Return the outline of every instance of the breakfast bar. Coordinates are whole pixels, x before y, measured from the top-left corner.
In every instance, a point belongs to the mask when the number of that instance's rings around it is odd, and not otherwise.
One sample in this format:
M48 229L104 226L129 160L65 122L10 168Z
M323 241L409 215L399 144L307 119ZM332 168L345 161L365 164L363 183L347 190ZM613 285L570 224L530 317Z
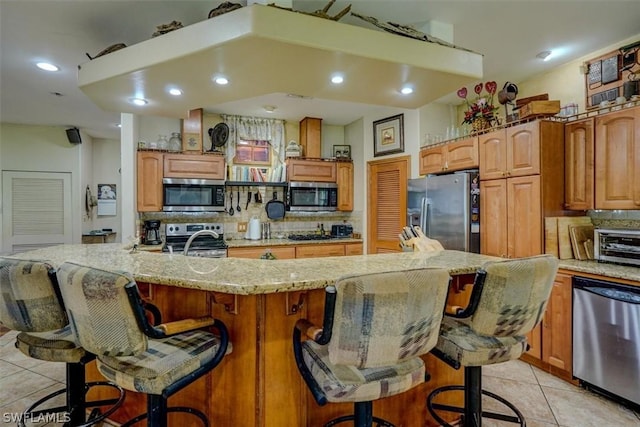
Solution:
M211 315L223 321L229 329L233 350L215 370L171 398L170 405L189 405L202 409L214 425L237 426L320 426L338 414L349 413L352 409L351 404L318 406L308 392L296 368L292 351L291 336L295 322L302 317L321 323L324 300L324 288L342 275L404 270L412 268L431 267L446 268L455 279L449 295L454 300L465 292L458 293L463 283L471 283L474 272L485 262L496 258L476 254L454 251L427 253L400 253L286 260L269 260L228 258L214 259L139 251L133 252L119 244L66 245L42 249L20 254L14 257L47 260L57 267L67 260L102 269L127 271L133 275L144 296L161 309L164 321ZM399 425L436 425L433 421L427 422L425 399L430 390L447 383L462 383L462 372L454 370L428 354L424 360L431 380L405 393L375 402L374 413ZM144 410L144 397L128 391L125 405L112 418L121 422ZM99 377L95 369L91 374Z

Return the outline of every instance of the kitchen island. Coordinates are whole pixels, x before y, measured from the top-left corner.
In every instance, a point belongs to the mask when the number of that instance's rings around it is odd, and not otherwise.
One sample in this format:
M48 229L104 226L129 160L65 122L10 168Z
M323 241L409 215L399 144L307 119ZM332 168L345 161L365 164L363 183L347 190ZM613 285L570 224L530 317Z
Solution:
M42 249L16 255L20 258L49 260L54 266L71 261L99 268L127 271L133 275L144 295L161 309L164 321L208 315L221 319L229 329L233 350L213 372L197 381L171 398L170 405L190 405L203 410L209 417L212 425L241 427L248 426L321 426L336 415L350 413L354 408L349 404L330 404L320 408L311 397L296 368L292 352L291 336L294 324L299 318L308 318L319 324L322 318L325 287L343 275L433 267L446 268L455 278L450 294L454 304L461 284L470 283L476 270L486 261L497 258L456 251L446 251L430 253L394 253L370 255L282 260L237 259L231 258L215 259L139 251L132 254L120 244L66 245ZM432 380L407 392L374 403L374 414L403 426L437 425L427 414L424 401L430 390L445 384L462 382L462 372L454 370L431 355L423 356ZM125 406L114 415L114 420L121 422L144 410L144 396L128 392ZM184 425L186 418L182 417L169 425ZM100 377L93 367L90 377Z

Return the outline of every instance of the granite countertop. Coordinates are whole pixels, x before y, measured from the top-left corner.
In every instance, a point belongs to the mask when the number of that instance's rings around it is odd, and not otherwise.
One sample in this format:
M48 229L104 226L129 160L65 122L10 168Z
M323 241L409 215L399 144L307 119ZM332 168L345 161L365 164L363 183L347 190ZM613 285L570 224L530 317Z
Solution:
M624 279L638 282L638 286L640 286L640 267L627 266L609 263L603 263L591 260L590 261L571 259L559 260L559 268L573 272L578 276L580 272L603 276L615 279Z
M291 240L287 238L273 238L271 239L252 240L246 239L229 239L225 240L229 248L237 248L261 246L298 246L312 244L330 244L337 243L335 244L354 243L362 243L363 239L345 238L336 238L313 240Z
M453 275L474 273L485 261L499 259L494 257L457 251L445 251L429 253L419 252L404 252L343 257L331 257L282 260L269 260L234 258L211 258L187 257L183 255L140 251L131 254L122 244L108 244L78 245L60 245L17 254L13 258L48 260L56 267L67 261L109 270L119 270L131 273L136 281L242 295L261 294L323 288L334 282L342 275L372 273L386 271L401 271L413 268L436 267L445 268Z

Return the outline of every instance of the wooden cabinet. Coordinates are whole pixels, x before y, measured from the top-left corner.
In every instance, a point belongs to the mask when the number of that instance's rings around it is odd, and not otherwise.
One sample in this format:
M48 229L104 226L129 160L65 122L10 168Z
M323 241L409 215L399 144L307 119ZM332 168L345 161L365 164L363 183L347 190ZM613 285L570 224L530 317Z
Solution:
M345 244L321 244L317 245L302 245L296 247L296 258L313 258L320 257L341 256L345 255Z
M478 146L478 136L469 138L432 147L427 147L420 150L419 173L423 175L435 173L477 168L479 163Z
M336 166L336 162L330 161L315 160L293 159L287 159L287 181L318 182L336 182L337 175Z
M542 322L542 360L557 370L564 373L570 378L572 373L572 276L566 274L558 273L554 282L550 298Z
M640 106L598 116L595 121L595 209L640 209Z
M337 211L353 211L353 199L354 177L353 162L336 162L336 178L338 189Z
M141 151L137 153L137 210L140 212L149 212L162 211L163 203L162 185L163 173L163 157L162 153Z
M261 257L268 248L277 259L309 258L318 257L353 255L363 255L363 244L358 242L351 243L312 244L302 245L259 246L228 248L228 257L241 258L251 258L256 259Z
M305 117L299 124L299 143L303 149L302 155L305 157L314 158L321 158L321 127L322 119L318 118Z
M228 257L241 258L247 258L258 259L269 249L276 259L291 259L295 258L295 246L253 246L255 247L232 248L228 248Z
M513 258L529 256L543 253L543 217L563 214L564 187L557 184L563 182L564 174L564 128L562 123L546 121L534 121L489 133L479 137L480 165L480 204L481 254Z
M572 210L586 210L594 208L594 118L588 118L574 122L570 122L565 125L565 208Z
M164 154L164 177L171 178L185 178L206 179L225 180L225 160L223 156L215 155Z
M362 255L363 253L363 244L361 243L348 243L350 244L345 244L345 255L349 256L354 255Z

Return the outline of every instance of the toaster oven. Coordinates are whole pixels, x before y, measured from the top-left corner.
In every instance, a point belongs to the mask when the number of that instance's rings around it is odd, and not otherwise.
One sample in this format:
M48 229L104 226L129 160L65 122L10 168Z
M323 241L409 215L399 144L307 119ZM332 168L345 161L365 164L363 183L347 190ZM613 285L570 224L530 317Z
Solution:
M640 266L640 230L624 229L594 229L594 258L599 261L604 262L609 262L636 266Z

